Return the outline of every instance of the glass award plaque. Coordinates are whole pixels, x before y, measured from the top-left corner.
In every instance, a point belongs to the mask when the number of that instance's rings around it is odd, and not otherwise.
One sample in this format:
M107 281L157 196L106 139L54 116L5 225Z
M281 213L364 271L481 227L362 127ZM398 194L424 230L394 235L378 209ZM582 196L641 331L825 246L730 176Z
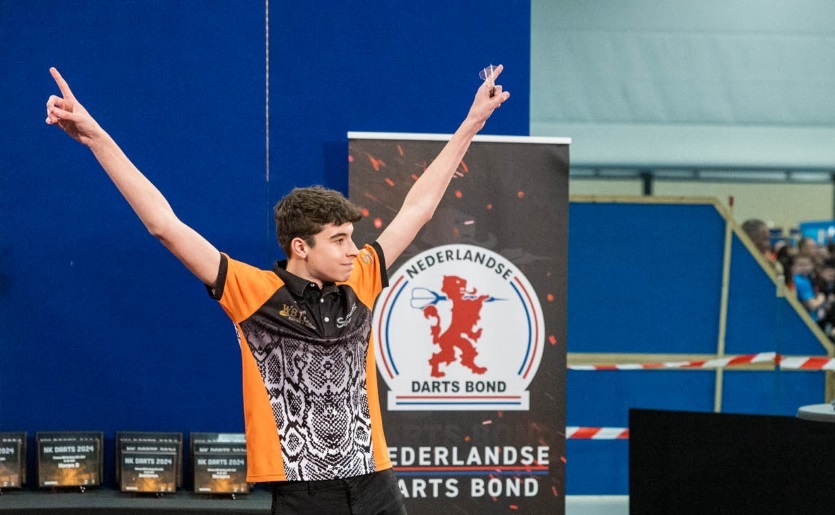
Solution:
M26 466L27 456L26 452L27 436L27 432L0 432L0 489L17 489L22 488L26 478Z
M479 72L479 77L486 83L489 90L489 96L492 97L495 95L495 80L496 72L498 67L491 64Z
M194 492L206 494L249 494L250 488L246 480L247 461L245 435L237 433L191 433L192 458L194 481Z
M173 492L183 486L183 433L174 433L119 431L116 435L116 480L122 492L155 493Z
M182 433L141 432L118 432L116 439L116 472L121 491L139 493L173 493L182 483Z
M36 439L39 487L47 488L79 487L83 490L89 487L101 485L103 462L102 456L103 432L37 432Z

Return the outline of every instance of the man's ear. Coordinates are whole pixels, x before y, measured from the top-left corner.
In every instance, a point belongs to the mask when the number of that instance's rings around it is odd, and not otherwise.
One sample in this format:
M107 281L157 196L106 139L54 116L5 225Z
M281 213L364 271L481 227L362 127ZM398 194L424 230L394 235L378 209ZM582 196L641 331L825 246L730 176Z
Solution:
M300 237L295 237L291 242L291 248L292 254L296 257L301 259L305 259L307 255L309 245Z

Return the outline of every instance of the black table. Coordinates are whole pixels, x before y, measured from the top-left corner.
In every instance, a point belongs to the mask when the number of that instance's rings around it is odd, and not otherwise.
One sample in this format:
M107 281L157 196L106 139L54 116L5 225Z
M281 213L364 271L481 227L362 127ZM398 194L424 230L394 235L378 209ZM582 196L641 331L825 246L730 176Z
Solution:
M101 488L84 491L67 491L55 492L47 490L4 490L0 498L0 513L42 515L56 513L64 515L111 514L125 515L212 514L259 515L270 514L271 495L268 491L256 490L246 495L239 495L233 500L230 495L213 497L186 492L178 492L157 497L153 495L139 495Z

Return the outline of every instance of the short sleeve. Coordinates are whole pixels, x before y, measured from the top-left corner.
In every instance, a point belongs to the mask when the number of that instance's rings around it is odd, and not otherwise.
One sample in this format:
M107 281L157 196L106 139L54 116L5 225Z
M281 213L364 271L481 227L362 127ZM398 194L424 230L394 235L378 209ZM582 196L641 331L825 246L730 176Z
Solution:
M377 242L363 246L354 262L354 271L346 284L350 285L364 304L371 307L382 289L388 286L388 279L383 251Z
M230 258L222 252L217 284L215 288L209 290L211 296L220 303L233 322L238 323L248 318L267 302L270 297L284 284L274 272L262 270L242 262Z

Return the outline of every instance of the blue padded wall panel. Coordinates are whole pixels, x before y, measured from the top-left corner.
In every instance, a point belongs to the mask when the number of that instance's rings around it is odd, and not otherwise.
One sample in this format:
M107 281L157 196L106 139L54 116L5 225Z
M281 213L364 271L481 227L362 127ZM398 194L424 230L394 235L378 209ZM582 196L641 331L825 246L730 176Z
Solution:
M824 402L825 386L825 373L821 371L776 371L772 372L752 371L735 371L729 370L724 372L722 412L729 413L778 415L795 416L799 407L811 404L818 404Z
M566 447L566 486L568 495L629 495L628 440L568 440Z
M570 208L569 255L568 352L671 353L716 353L720 300L724 221L712 205L669 205L572 202Z
M734 236L731 252L731 275L729 295L728 323L726 333L726 354L750 354L762 352L775 352L785 355L807 355L816 356L825 355L826 351L810 330L801 317L785 299L776 296L776 286L738 238Z
M784 330L781 320L787 313L786 308L791 309L785 300L776 298L776 286L744 245L734 234L731 249L731 278L729 287L728 323L726 331L726 354L747 354L763 352L776 352L785 337Z
M628 410L632 408L702 411L712 411L715 374L709 371L573 371L569 370L567 378L567 425L586 427L628 427ZM628 491L628 446L625 441L597 440L593 441L569 440L567 444L567 492L571 495L603 494L610 495L626 495Z
M569 370L567 378L567 423L572 426L611 427L625 427L628 423L628 408L661 409L678 409L696 411L713 410L714 373L710 371L579 371Z

